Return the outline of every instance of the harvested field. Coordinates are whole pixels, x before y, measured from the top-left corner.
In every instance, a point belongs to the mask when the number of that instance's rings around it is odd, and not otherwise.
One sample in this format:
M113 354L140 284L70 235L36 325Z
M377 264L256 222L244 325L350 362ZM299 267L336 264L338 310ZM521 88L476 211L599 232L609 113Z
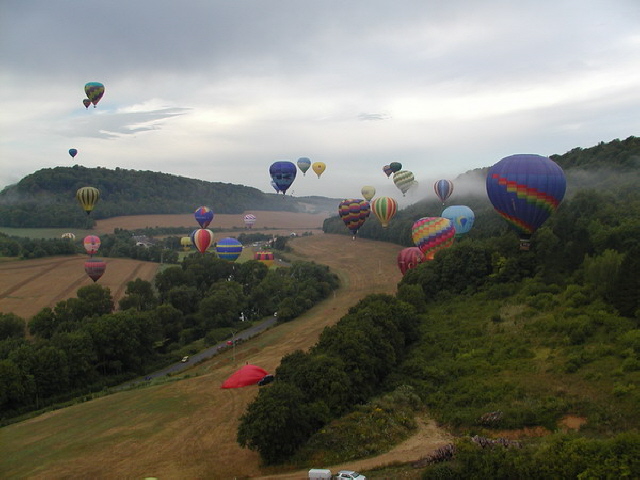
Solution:
M236 229L240 232L249 232L275 229L284 231L288 233L292 232L301 233L308 230L321 229L324 220L330 215L326 213L313 214L305 213L260 211L253 211L235 215L216 214L208 228L231 230ZM153 215L116 217L98 221L94 230L97 234L112 233L116 227L130 230L148 227L152 228L159 227L184 227L187 233L199 227L192 214L181 214L179 215ZM246 213L252 213L258 218L252 229L245 229L243 218Z
M30 260L6 262L0 263L0 313L13 313L27 320L46 307L54 307L57 302L76 296L78 288L94 283L84 271L84 262L89 258L85 254L74 256L52 257ZM120 258L103 258L107 266L105 273L97 282L101 285L109 288L116 304L124 295L127 283L138 278L152 282L160 264Z
M273 373L283 355L298 349L306 350L315 343L324 328L337 322L358 300L371 293L394 293L401 276L396 264L396 256L401 246L359 239L354 242L347 236L319 234L295 239L291 244L297 257L330 266L342 280L342 289L294 321L277 326L237 347L235 365L228 352L191 368L191 377L175 382L114 394L3 428L0 434L12 440L5 443L0 469L7 478L143 478L149 476L167 479L204 478L305 478L306 472L280 472L262 469L258 454L240 447L235 441L239 418L257 393L258 388L223 390L219 388L223 380L245 362L254 363ZM447 434L425 419L415 436L381 457L349 462L349 468L366 469L391 463L417 460L448 441ZM316 465L336 470L341 466Z

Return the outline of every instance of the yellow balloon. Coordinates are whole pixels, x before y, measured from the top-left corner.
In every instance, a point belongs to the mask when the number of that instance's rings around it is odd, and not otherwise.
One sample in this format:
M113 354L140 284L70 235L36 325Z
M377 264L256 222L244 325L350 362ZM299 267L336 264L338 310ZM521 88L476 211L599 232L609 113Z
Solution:
M326 167L325 163L321 162L315 162L312 164L312 168L319 178L320 178L321 174L325 171Z
M100 196L100 192L97 188L93 187L83 187L78 189L76 193L76 197L85 212L88 214L94 209L95 204L98 200Z
M368 186L362 186L361 192L365 200L370 201L375 195L376 191L375 187L366 185Z

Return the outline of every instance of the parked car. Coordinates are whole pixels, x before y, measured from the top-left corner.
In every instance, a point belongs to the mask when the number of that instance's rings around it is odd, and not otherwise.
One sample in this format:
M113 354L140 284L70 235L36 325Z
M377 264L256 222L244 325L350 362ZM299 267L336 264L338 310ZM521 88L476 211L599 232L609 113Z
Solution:
M366 476L363 475L355 471L347 470L340 470L335 477L337 479L362 480L366 480Z
M185 363L189 361L189 356L184 356L181 360L182 363Z

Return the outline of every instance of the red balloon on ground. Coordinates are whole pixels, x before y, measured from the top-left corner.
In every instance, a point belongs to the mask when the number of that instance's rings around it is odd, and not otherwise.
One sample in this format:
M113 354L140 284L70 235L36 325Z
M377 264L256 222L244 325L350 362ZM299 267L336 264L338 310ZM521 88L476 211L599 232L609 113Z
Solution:
M238 388L256 384L269 373L265 371L265 370L255 365L249 364L244 366L225 380L221 386L221 388Z

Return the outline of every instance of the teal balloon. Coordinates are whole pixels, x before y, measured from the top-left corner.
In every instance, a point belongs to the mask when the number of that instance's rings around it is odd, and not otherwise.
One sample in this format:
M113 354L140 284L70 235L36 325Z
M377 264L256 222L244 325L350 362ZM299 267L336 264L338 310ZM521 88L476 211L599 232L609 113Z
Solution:
M456 237L458 237L469 232L473 226L475 218L474 212L467 206L461 205L452 205L443 210L441 217L449 219L455 227L456 233Z

